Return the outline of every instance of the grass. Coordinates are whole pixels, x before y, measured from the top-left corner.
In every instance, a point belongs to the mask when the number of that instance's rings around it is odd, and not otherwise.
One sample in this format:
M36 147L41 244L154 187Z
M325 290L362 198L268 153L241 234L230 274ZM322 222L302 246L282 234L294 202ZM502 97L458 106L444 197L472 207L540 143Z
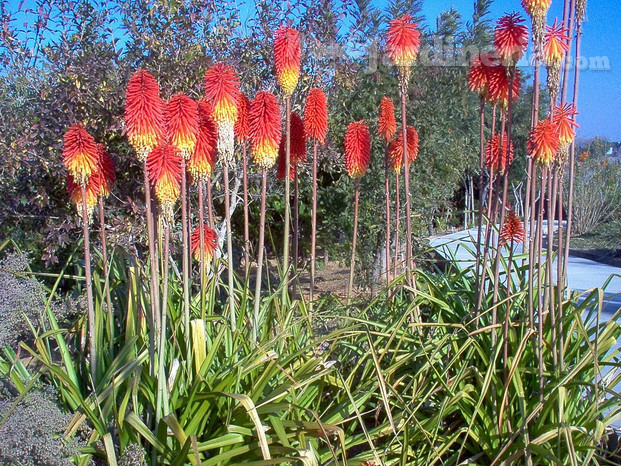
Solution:
M21 348L37 361L39 368L24 365L11 348L5 347L0 358L0 375L11 378L21 394L33 387L33 376L54 385L73 418L64 433L68 439L85 424L93 429L87 443L75 457L75 463L86 464L93 455L115 465L122 454L140 444L151 464L349 464L585 464L605 464L606 426L621 415L617 387L620 377L616 342L621 335L617 318L601 321L601 292L596 289L579 300L575 296L563 303L562 346L564 355L561 365L553 362L553 335L548 317L544 322L543 382L536 361L536 335L525 320L525 292L499 297L499 317L511 301L511 323L507 336L508 358L505 362L503 328L491 326L491 297L485 299L481 316L474 319L475 282L468 274L450 269L443 273L418 271L415 296L400 276L375 297L357 301L350 306L330 294L316 302L311 315L307 302L283 300L279 287L265 292L260 303L258 340L254 339L249 325L255 300L239 278L234 284L238 305L237 328L231 329L227 315L221 315L226 305L225 284L211 277L205 317L201 318L198 292L191 297L191 334L184 334L182 280L173 269L169 278L169 329L164 356L166 415L157 423L155 416L158 382L149 369L148 342L148 272L135 256L116 248L110 269L115 316L112 335L107 331L101 263L93 270L96 313L100 348L96 380L90 379L88 361L83 360L85 320L81 315L72 325L60 327L49 307L58 286L73 266L73 260L65 266L48 292L47 324L32 322L33 342ZM512 289L525 289L520 272ZM192 358L187 358L187 346L192 347Z

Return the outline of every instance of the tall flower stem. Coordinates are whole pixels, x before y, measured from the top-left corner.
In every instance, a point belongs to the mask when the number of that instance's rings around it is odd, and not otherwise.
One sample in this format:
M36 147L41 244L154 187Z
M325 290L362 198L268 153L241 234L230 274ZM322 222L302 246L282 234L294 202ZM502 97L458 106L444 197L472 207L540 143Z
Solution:
M358 221L359 201L359 181L357 178L355 181L354 208L354 222L352 244L352 252L350 266L350 272L347 299L348 305L351 301L351 297L353 286L354 273L355 265L356 249L357 237Z
M96 351L96 333L95 316L93 296L89 236L89 222L88 209L86 199L86 190L84 186L81 186L82 208L82 223L84 243L85 274L87 298L88 339L90 362L91 375L93 383L96 383L97 367L97 363L98 355Z
M159 334L160 322L160 313L159 292L158 287L159 283L158 262L157 258L154 219L152 210L151 189L148 177L147 165L145 159L143 166L145 193L146 219L150 262L150 286L151 308L151 323L149 331L150 347L149 346L150 358L150 375L155 376L155 356L158 343L155 336Z
M242 159L243 181L243 198L244 220L244 253L245 275L245 279L248 280L250 265L250 248L251 246L249 236L249 215L248 192L247 164L248 160L247 153L247 147L246 142L242 142Z
M481 292L479 289L481 285L480 279L481 255L481 247L483 220L484 190L485 151L485 137L484 133L485 125L485 101L482 97L480 100L479 117L480 121L479 136L479 152L480 157L479 170L479 204L477 226L476 259L475 274L475 288L477 295ZM480 309L476 308L476 314L478 315Z
M169 258L170 228L168 221L164 221L164 238L162 255L163 259L162 268L163 266L162 276L163 280L162 297L161 328L159 347L160 346L158 366L158 388L156 410L156 417L158 420L167 415L169 411L168 404L168 397L166 391L165 358L165 347L167 339L167 330L168 290L169 266Z
M265 231L266 192L267 184L267 172L265 168L262 169L261 199L259 233L259 239L257 265L257 271L254 302L254 309L252 327L252 338L256 341L258 337L258 327L261 298L261 287L264 249Z
M400 251L400 212L401 208L400 203L400 176L399 172L396 172L396 194L395 217L395 258L393 266L394 266L394 273L395 275L399 274L398 269L400 263L399 259Z
M223 166L224 193L225 207L225 216L227 239L228 273L228 282L230 322L232 331L235 331L236 327L236 315L234 289L234 268L232 249L232 239L230 207L230 199L229 176L228 172L229 168L227 162Z
M391 219L390 214L390 180L389 176L390 172L390 166L388 158L388 145L385 150L385 189L386 211L386 221L385 258L386 281L387 287L390 283L390 233L391 235L390 226Z
M298 251L299 245L299 189L298 170L296 165L294 168L295 173L294 180L294 211L293 218L294 216L293 231L293 268L294 272L297 271L299 250Z
M408 72L401 72L401 102L403 153L404 183L406 200L405 201L406 231L406 260L407 282L412 288L415 288L415 281L412 275L412 240L411 211L409 173L409 162L407 142L407 128L406 105L408 82Z
M199 203L198 211L200 229L199 227L200 255L200 299L201 319L204 319L206 310L205 302L206 290L206 278L205 269L206 267L204 253L204 247L205 241L203 224L204 226L204 181L199 181L198 186L198 205Z
M311 237L311 272L310 295L310 308L312 312L314 295L315 277L316 257L316 246L317 224L317 169L318 165L317 161L318 147L318 143L315 138L313 145L313 169L312 178L313 176L312 185L312 211L311 230L312 228Z
M183 245L182 249L183 255L182 259L183 277L184 309L183 319L184 325L184 334L189 345L190 337L190 294L189 290L190 286L189 257L189 253L188 214L187 189L186 160L182 161L181 186L181 195L182 213L181 217L182 227L182 239ZM188 346L188 357L190 351ZM164 301L164 306L167 304Z
M108 262L107 245L105 227L105 218L103 201L103 197L99 196L99 203L100 237L101 242L104 280L105 278L104 286L104 290L106 298L107 313L108 317L109 348L112 352L114 337L114 316L110 293L109 278L109 269Z
M290 129L291 125L291 111L290 98L288 95L285 99L286 109L286 135L285 158L285 205L283 259L283 271L282 302L285 303L288 296L289 259L290 209L290 153L291 133Z
M538 324L538 352L537 352L539 367L539 389L540 400L543 400L544 376L543 349L544 335L543 330L544 310L542 304L542 285L543 287L542 276L543 271L542 262L543 213L544 207L544 202L546 194L546 181L548 177L548 168L542 168L540 203L537 219L536 252L536 262L538 270L537 277L537 310L538 314L537 318Z

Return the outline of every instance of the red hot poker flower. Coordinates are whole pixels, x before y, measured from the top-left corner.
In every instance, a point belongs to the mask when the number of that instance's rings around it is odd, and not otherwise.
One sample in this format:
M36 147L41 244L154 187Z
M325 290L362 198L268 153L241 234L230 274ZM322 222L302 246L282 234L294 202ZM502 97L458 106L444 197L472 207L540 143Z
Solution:
M531 18L533 29L533 42L537 50L541 49L547 12L551 4L551 0L522 0L522 6Z
M561 24L557 24L556 18L553 24L554 25L546 27L545 40L543 50L543 59L546 64L550 65L557 62L561 62L569 49L569 43L568 30Z
M98 171L101 175L101 194L105 199L110 193L111 187L115 180L115 170L114 163L109 154L106 150L103 144L97 144L99 158L98 159Z
M378 124L378 132L380 137L387 143L393 138L397 130L396 123L394 105L391 99L385 96L382 99L380 103L380 108Z
M390 145L388 155L389 161L394 171L399 173L403 165L403 142L402 133L400 132L395 140L394 139ZM419 150L419 139L417 131L413 126L407 126L407 150L408 164L411 164L417 158Z
M553 121L556 125L558 129L559 139L562 145L568 145L572 143L575 137L576 133L574 128L579 127L575 120L575 116L577 115L577 110L573 103L567 103L562 106L555 107L553 117Z
M390 22L387 34L387 51L390 59L399 67L408 67L412 65L416 58L420 47L420 32L415 28L419 25L415 24L411 15L406 14L398 18L394 19Z
M212 105L212 118L216 123L218 130L218 150L226 163L230 162L233 156L234 148L234 125L238 116L238 111L237 107L240 93L239 80L236 72L231 66L221 63L217 63L207 70L204 83L205 89L205 100Z
M77 124L70 127L67 131L64 136L62 157L64 166L65 166L78 185L86 187L88 180L98 169L99 154L97 146L93 138L82 125Z
M306 160L306 136L303 119L295 112L291 112L291 127L290 150L290 163L296 165L300 163L304 163Z
M491 69L488 84L488 99L497 105L502 109L506 109L508 107L509 95L509 87L510 81L505 68L501 63L499 65ZM516 102L519 96L521 87L521 73L519 69L516 69L513 76L512 97L511 96L512 102Z
M216 232L207 225L203 225L203 249L204 259L206 263L211 260L215 253L217 248L217 240L218 238ZM193 231L191 237L191 252L196 261L200 261L200 225L197 225Z
M495 54L489 53L485 54L478 54L473 57L469 68L468 81L469 88L473 92L477 92L481 98L487 98L489 93L490 80L496 67L500 66L500 63Z
M309 91L306 101L304 119L305 130L308 138L318 140L316 141L324 145L328 127L328 116L326 96L321 88L314 88Z
M179 149L184 159L189 159L194 150L199 127L198 105L194 100L183 94L176 94L171 97L166 107L166 115L168 142Z
M508 144L508 135L506 132L502 138L502 148L501 145L501 135L497 134L493 135L488 141L485 150L486 166L495 172L499 171L502 175L509 164L513 162L513 144Z
M498 22L494 32L494 44L500 58L507 66L512 67L521 59L528 45L528 36L527 27L523 25L524 19L520 17L516 12L502 17Z
M299 35L297 30L286 26L282 26L276 30L274 38L274 55L277 79L285 95L290 96L293 92L299 80L301 51Z
M531 131L527 141L527 145L529 156L542 165L547 167L554 159L560 148L560 142L557 125L549 119L545 119L537 124Z
M238 102L238 117L235 123L234 128L234 133L236 138L239 143L244 143L248 140L249 134L249 112L250 102L248 98L245 94L241 93L240 92Z
M250 106L249 119L249 136L253 158L259 167L264 168L268 168L274 165L278 154L278 148L281 135L281 126L280 107L276 98L272 93L265 91L259 91Z
M187 163L187 170L195 181L205 181L211 176L216 162L217 148L217 142L218 138L216 125L211 116L211 105L203 101L198 102L199 126L199 131L193 154Z
M154 188L156 196L162 208L162 214L165 220L172 223L173 219L173 208L176 201L180 195L180 186L183 160L177 147L170 145L161 145L152 150L147 159L147 168L150 182Z
M89 223L92 218L94 209L98 202L99 195L101 194L102 181L103 175L99 172L95 172L88 180L87 184L85 187L86 201ZM69 174L67 178L67 191L78 213L81 214L82 210L82 204L81 187L76 183L74 178Z
M516 214L513 209L509 209L506 215L505 220L500 235L499 245L502 246L508 244L518 244L524 242L525 238L525 233L522 221L519 218Z
M130 142L137 152L139 160L144 161L151 150L163 141L165 134L164 103L160 97L159 87L153 76L145 70L139 70L132 75L127 86L126 93L125 118L125 129Z
M361 120L356 122L350 123L345 134L345 164L349 176L354 179L359 179L364 175L368 167L370 160L370 150L371 144L370 133L365 121Z
M280 181L285 180L286 164L286 157L285 148L286 142L285 137L282 136L278 151L277 176ZM289 179L294 180L297 174L297 166L291 162L289 173Z

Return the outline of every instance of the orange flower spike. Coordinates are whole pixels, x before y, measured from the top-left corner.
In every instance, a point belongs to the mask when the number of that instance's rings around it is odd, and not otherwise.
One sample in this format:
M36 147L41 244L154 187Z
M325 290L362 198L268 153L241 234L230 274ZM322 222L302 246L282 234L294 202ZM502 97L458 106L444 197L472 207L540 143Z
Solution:
M523 56L528 44L528 34L527 27L522 24L525 20L516 13L500 17L494 32L494 44L497 52L501 60L509 67L513 67Z
M277 78L285 96L290 96L293 92L298 83L300 71L300 63L301 51L299 34L297 30L286 26L281 26L276 31L274 37L274 56Z
M232 160L234 149L234 126L238 116L238 104L240 92L239 80L236 72L231 66L221 63L217 63L208 69L205 75L204 85L205 89L205 100L212 105L212 117L216 124L218 129L218 150L227 165Z
M286 162L286 156L285 152L286 140L283 136L280 142L278 153L277 168L277 176L280 181L285 180ZM297 172L296 167L293 163L290 164L289 179L294 180Z
M397 130L396 126L395 111L393 101L388 97L383 97L380 103L380 108L378 124L378 132L380 137L387 143L393 138Z
M493 75L494 68L500 65L498 58L494 54L488 53L486 54L478 54L472 57L469 69L468 80L469 89L473 92L477 92L481 98L487 98L489 92L490 80Z
M234 126L234 133L238 143L243 143L247 141L249 136L249 112L250 102L248 98L245 94L241 93L240 92L238 102L238 116Z
M101 194L105 199L110 193L111 187L115 180L115 168L114 163L109 154L106 150L103 144L97 144L99 158L98 163L98 172L101 173Z
M97 146L93 138L82 125L77 124L70 127L64 135L62 156L64 165L77 184L81 186L86 187L88 180L98 169L99 155Z
M304 117L304 126L306 134L309 139L314 139L321 144L324 144L328 128L328 119L327 102L325 94L321 88L313 88L308 93L306 101Z
M556 125L558 129L559 139L562 145L568 145L572 143L576 135L575 128L579 126L575 121L575 117L577 114L577 110L573 103L567 103L562 106L555 107L553 117L553 121Z
M415 28L419 25L415 24L411 15L406 14L398 18L394 19L390 22L387 34L387 50L389 57L393 63L400 67L408 67L412 65L416 58L420 47L420 32Z
M485 150L486 166L496 172L503 174L506 168L513 162L514 152L513 144L508 144L508 135L506 132L502 140L502 148L501 145L501 135L497 134L493 135L488 141Z
M548 167L554 159L560 148L560 142L557 125L549 119L545 119L537 124L530 132L527 142L528 155L540 164Z
M160 145L153 150L149 155L147 159L147 168L150 182L154 188L156 196L162 208L162 213L165 220L172 223L173 219L173 207L180 195L180 186L183 160L177 147L170 145Z
M499 245L502 246L508 244L518 244L525 241L525 233L522 221L520 219L516 214L513 209L509 209L506 215L505 220L500 235Z
M533 29L533 42L538 50L540 50L544 39L544 29L546 20L546 16L551 4L551 0L522 0L522 6L531 18Z
M167 139L170 144L176 146L180 151L183 158L187 160L193 154L199 128L199 123L198 106L195 101L184 94L175 94L170 99L166 106Z
M503 109L506 109L508 105L509 95L509 83L510 83L505 66L501 64L491 69L488 84L489 93L488 94L488 99ZM515 69L513 79L512 102L516 102L519 96L521 87L521 73L519 69Z
M127 86L126 93L125 116L125 128L130 144L136 149L139 161L144 161L151 150L164 140L165 132L165 105L160 96L159 87L153 76L144 70L139 70L132 75Z
M400 132L390 145L388 155L389 161L392 167L395 172L400 172L401 168L403 165L403 142L402 135ZM407 126L408 165L414 162L418 155L419 149L419 139L417 131L413 126Z
M290 154L290 163L294 165L306 162L306 136L303 119L295 112L291 112L291 125Z
M102 175L100 172L96 172L89 179L85 188L87 210L89 222L92 220L94 208L97 206L99 196L102 190ZM80 215L82 211L82 204L81 187L76 183L74 178L70 175L67 176L67 191L71 200L77 211Z
M364 175L368 167L370 160L370 154L371 142L369 129L363 119L349 124L345 134L345 165L349 176L354 179L359 179Z
M557 24L556 18L553 24L554 25L546 27L545 39L543 51L543 59L546 64L549 65L556 63L560 63L569 49L569 43L568 30L561 24Z
M187 162L187 169L194 181L207 181L213 172L215 166L217 153L217 142L218 138L216 125L211 116L211 105L203 101L198 102L199 126L199 130L193 154Z
M252 154L253 157L258 166L262 168L269 168L275 164L278 153L279 142L281 138L281 126L280 107L276 98L272 93L265 91L259 91L250 106L249 117L249 136Z
M216 232L207 225L203 225L203 240L204 238L203 249L204 259L206 263L211 260L215 253L217 248L217 240L218 238ZM193 231L191 237L191 252L196 261L200 261L200 224Z

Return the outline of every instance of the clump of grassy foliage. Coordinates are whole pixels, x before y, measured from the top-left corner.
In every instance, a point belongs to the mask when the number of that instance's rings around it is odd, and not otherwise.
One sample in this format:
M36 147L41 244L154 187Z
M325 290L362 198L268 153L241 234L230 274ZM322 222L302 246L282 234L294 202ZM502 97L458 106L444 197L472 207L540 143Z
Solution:
M63 403L72 414L63 436L69 439L86 425L93 430L75 462L85 464L94 456L116 465L138 445L145 449L149 464L232 464L242 462L325 464L374 462L378 464L516 464L588 463L602 461L606 427L621 414L615 386L619 383L617 340L621 334L616 315L604 322L599 290L564 301L560 335L555 335L544 313L543 382L540 377L533 331L525 321L526 292L521 291L499 298L499 316L511 301L511 323L506 337L508 359L504 359L505 338L501 326L491 324L491 303L484 300L481 314L475 318L475 281L467 272L426 273L418 269L416 295L398 277L375 299L348 306L330 295L316 302L311 316L305 301L281 301L281 289L270 290L260 303L258 342L248 324L254 302L244 281L236 280L237 327L232 329L222 312L226 306L225 286L212 276L209 282L206 314L201 318L199 292L191 297L191 359L187 355L183 332L182 277L173 269L169 282L170 338L166 341L164 358L167 415L155 422L158 371L150 371L148 352L148 271L136 257L117 247L111 256L110 279L115 311L113 333L109 335L101 264L93 271L100 358L97 379L91 381L89 367L84 361L86 321L82 316L70 325L60 327L48 306L47 321L33 322L34 343L21 346L39 364L28 367L6 346L0 361L0 374L13 380L20 394L25 394L35 385L33 376L55 386ZM519 282L525 271L516 258L513 291L526 289ZM554 361L552 338L562 340L563 364ZM58 277L50 298L69 271L68 264Z

